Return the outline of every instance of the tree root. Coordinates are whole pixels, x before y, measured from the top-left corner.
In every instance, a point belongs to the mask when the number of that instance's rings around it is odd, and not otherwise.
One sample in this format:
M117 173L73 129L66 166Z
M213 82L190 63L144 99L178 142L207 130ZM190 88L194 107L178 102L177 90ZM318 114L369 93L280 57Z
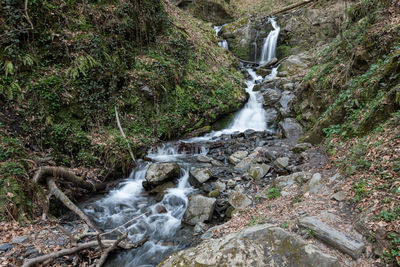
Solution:
M113 244L113 245L105 250L101 256L97 264L96 263L96 267L100 267L104 265L105 262L108 257L109 254L113 251L117 249L119 243L123 240L127 238L128 232L127 230L124 235L120 236Z

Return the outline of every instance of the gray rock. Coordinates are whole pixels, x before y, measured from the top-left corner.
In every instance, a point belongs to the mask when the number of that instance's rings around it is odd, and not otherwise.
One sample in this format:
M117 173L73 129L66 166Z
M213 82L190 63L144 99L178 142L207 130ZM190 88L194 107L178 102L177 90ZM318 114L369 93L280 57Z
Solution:
M312 192L313 193L318 193L319 190L323 187L321 174L319 173L315 173L309 183L309 186L308 191Z
M18 244L26 242L29 238L28 236L18 236L20 237L15 237L14 240L13 238L11 242L14 244Z
M230 179L229 181L228 179L227 186L231 187L235 185L236 183L236 181L232 179Z
M238 164L235 165L234 169L239 170L241 170L246 171L249 167L253 160L253 158L251 157L245 157L245 158L241 160Z
M274 108L269 108L265 110L266 116L266 118L267 126L272 128L276 125L278 116L278 111Z
M191 248L176 253L170 256L160 263L160 267L186 266L190 267L199 266L227 266L282 267L290 266L303 267L316 266L333 267L337 267L341 266L337 258L322 252L312 245L308 244L299 238L286 231L281 228L268 224L264 224L246 228L237 233L230 234L218 239L209 239L203 242L196 247Z
M224 163L218 160L212 159L211 162L212 165L215 166L219 167L224 166Z
M301 125L298 123L296 119L290 118L285 118L283 121L279 122L278 126L280 134L288 138L298 138L303 134L303 130Z
M28 249L24 254L24 257L30 257L35 256L39 254L39 250L34 248L30 248L32 249Z
M252 164L249 168L248 172L253 179L258 179L262 178L267 174L271 167L269 165L265 164Z
M236 191L234 191L229 195L229 199L228 201L230 205L236 209L239 209L247 207L251 205L252 203L252 201L244 194L240 192Z
M287 157L283 157L276 159L274 162L274 166L277 168L282 169L286 168L289 164L289 158Z
M292 92L288 91L284 91L279 101L280 106L282 106L279 109L280 112L283 117L289 117L292 113L290 106L291 103L295 97L295 96Z
M149 166L149 167L146 173L146 182L143 184L145 188L152 187L156 186L173 179L179 177L180 167L177 163L154 163Z
M216 200L215 198L211 198L205 197L201 195L193 195L189 197L189 204L183 218L184 221L189 224L194 225L200 222L205 222L203 221L211 220L214 209L216 204Z
M13 248L15 246L12 244L8 243L4 243L0 245L0 251L7 251Z
M300 144L296 144L294 147L293 146L291 150L295 153L300 153L312 147L313 146L309 143L298 143Z
M294 84L292 83L284 83L282 87L286 90L293 90L294 88Z
M204 155L201 155L197 157L197 161L203 163L210 163L212 162L212 158L209 157Z
M361 255L365 247L364 243L360 241L354 239L348 236L325 224L314 217L304 217L299 220L299 226L312 230L315 234L316 237L327 243L337 249L352 256L354 259L358 259Z
M221 192L225 191L226 189L226 184L224 182L220 181L216 181L214 184L214 188L220 191Z
M222 227L224 225L216 225L216 226L209 228L201 237L202 241L203 240L211 239L213 236L213 231L218 229Z
M338 179L342 178L341 177L339 173L337 173L329 179L330 184L331 183Z
M338 201L342 201L346 199L347 195L346 192L342 191L340 191L336 193L331 197L334 199Z
M193 186L197 187L201 187L202 184L209 180L212 176L212 175L211 171L207 168L195 168L189 171L189 183Z
M274 105L274 104L278 102L281 97L282 94L280 90L276 89L266 89L263 93L264 100L263 105L266 107L270 107Z
M248 156L248 152L246 151L238 151L232 154L232 155L228 157L228 161L232 164L236 165L237 164L244 158Z
M311 178L311 174L310 173L302 172L298 172L285 176L280 176L276 177L275 181L277 182L278 186L282 187L294 185L292 184L296 183L300 185L301 185Z
M194 228L195 235L196 234L202 234L204 233L206 228L207 228L207 225L205 223L201 222L200 222L196 224Z
M277 157L276 156L274 151L266 150L262 152L263 157L264 157L271 162L275 160L276 160Z

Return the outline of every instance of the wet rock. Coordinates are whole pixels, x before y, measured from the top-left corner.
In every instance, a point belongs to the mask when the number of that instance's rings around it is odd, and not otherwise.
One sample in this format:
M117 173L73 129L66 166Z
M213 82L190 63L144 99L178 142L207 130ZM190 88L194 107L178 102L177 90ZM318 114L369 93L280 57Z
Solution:
M285 118L283 121L279 122L278 127L279 128L278 130L281 134L283 136L289 138L298 138L303 134L303 130L301 125L298 123L296 119L290 118Z
M220 191L221 192L225 191L226 189L226 184L224 182L220 181L216 181L214 184L214 188Z
M236 165L237 164L244 158L248 156L248 152L246 151L238 151L232 154L232 155L228 157L228 161L232 164Z
M224 225L216 225L216 226L209 228L201 237L202 241L203 240L211 239L213 236L213 231L214 231L222 227Z
M156 195L156 201L161 201L163 198L165 194L167 194L168 189L173 188L175 187L174 183L170 181L170 182L165 183L161 185L157 186L150 191L149 192L150 194L155 195Z
M362 242L354 239L325 224L314 217L305 217L300 219L298 224L302 227L308 229L312 230L315 234L316 237L327 243L337 249L352 256L354 259L358 259L361 255L366 245Z
M332 199L334 199L340 202L341 201L345 200L347 196L346 192L342 191L340 191L336 193L332 196Z
M203 163L211 163L212 159L212 158L209 157L204 155L201 155L197 157L197 161Z
M231 187L235 185L236 183L237 182L233 179L230 179L229 181L228 179L227 186Z
M262 178L267 174L271 167L269 165L265 164L252 164L249 168L248 172L252 178L257 180L258 179Z
M283 90L293 90L294 88L294 84L292 83L286 83L281 86L285 89Z
M212 176L212 175L211 171L207 168L195 168L189 171L189 183L193 186L197 187L201 187L202 184L209 180Z
M270 107L274 105L274 104L278 102L282 95L280 90L276 89L266 89L263 93L264 98L264 102L263 103L265 107Z
M216 200L215 198L211 198L205 197L201 195L193 195L189 197L189 204L187 209L184 215L183 220L187 223L193 225L197 224L197 223L206 221L211 220L214 209L216 204Z
M7 251L13 248L15 246L12 244L8 243L4 243L0 245L0 251Z
M220 167L224 166L224 163L218 160L212 159L211 162L212 165L215 166Z
M271 162L275 160L276 160L277 156L276 156L274 151L268 150L266 150L262 152L263 157L264 157Z
M252 203L252 201L244 194L240 192L236 191L235 191L230 194L229 199L228 201L230 205L236 209L239 209L247 207L251 205Z
M279 110L282 116L284 117L288 117L292 115L292 110L291 112L290 105L291 103L295 97L295 96L292 92L288 91L284 91L279 101L280 106Z
M316 173L314 174L313 174L312 178L309 183L309 186L308 191L312 192L313 193L318 193L319 190L322 189L323 185L322 182L322 178L320 173Z
M220 192L218 189L215 189L211 191L208 195L208 197L213 198L217 198L219 196Z
M312 147L313 146L309 143L298 143L300 144L296 144L291 150L295 153L300 153Z
M167 208L166 210L165 206L161 205L157 205L155 209L156 209L156 213L158 214L167 213Z
M266 122L268 127L273 128L275 127L278 116L278 111L274 108L269 108L265 110L266 116Z
M322 252L316 247L305 242L299 238L281 228L268 224L264 224L251 227L248 227L237 233L230 234L218 239L209 239L195 247L175 253L164 260L159 266L161 267L184 266L249 266L260 267L269 266L282 267L291 266L304 267L313 266L336 267L341 266L337 258Z
M203 234L204 233L206 228L207 228L207 225L204 223L202 222L200 222L196 224L194 228L194 233L198 235L201 234Z
M146 180L147 181L143 182L143 187L147 190L178 177L179 175L180 170L180 166L176 163L154 163L149 166L149 167L146 173Z
M26 242L29 238L28 236L21 236L13 238L11 242L14 244L18 244Z

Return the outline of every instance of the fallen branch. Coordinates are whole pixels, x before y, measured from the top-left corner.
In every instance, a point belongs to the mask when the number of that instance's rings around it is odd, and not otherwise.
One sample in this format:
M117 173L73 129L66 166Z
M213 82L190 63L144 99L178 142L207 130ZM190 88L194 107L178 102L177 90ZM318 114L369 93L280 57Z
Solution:
M120 228L121 227L123 227L132 222L135 220L139 219L140 218L149 213L150 212L146 212L132 219L117 227L107 232L101 234L101 236L103 236L114 232Z
M106 260L111 252L117 249L119 243L123 240L127 238L128 232L127 230L125 233L125 234L120 237L114 242L112 246L106 249L101 256L97 264L96 263L96 267L100 267L103 266Z
M31 30L35 29L34 28L33 24L29 16L28 11L28 0L25 0L24 6L24 10L26 18L31 27Z
M127 138L120 123L119 115L117 109L117 107L115 107L115 114L117 122L117 124L122 136L123 136L123 138L127 140ZM127 143L129 152L133 162L134 162L135 166L136 165L136 161L130 145L128 141Z
M95 191L103 189L107 186L106 185L105 183L100 183L94 184L90 182L84 180L84 179L77 176L70 170L66 168L60 167L47 166L43 166L39 168L39 169L35 174L33 180L33 181L37 183L41 183L44 182L45 178L49 176L54 177L60 177L71 182L75 185L90 191Z
M305 5L310 3L314 1L315 0L306 0L304 1L290 5L279 10L272 13L271 15L276 15L282 13L284 13L291 10Z
M53 178L47 177L46 180L47 185L50 192L53 195L58 199L67 207L72 211L75 213L83 220L92 228L99 233L101 232L94 224L87 215L83 213L83 211L76 206L57 186Z

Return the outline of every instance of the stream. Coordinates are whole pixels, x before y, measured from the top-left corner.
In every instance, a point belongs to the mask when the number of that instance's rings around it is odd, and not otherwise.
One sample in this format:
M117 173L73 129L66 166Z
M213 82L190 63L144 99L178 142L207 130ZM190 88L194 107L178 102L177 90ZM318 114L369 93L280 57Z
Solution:
M154 162L177 162L180 166L181 170L179 179L175 183L175 188L170 188L161 201L157 201L156 197L150 195L144 190L142 183L145 179L147 169L152 162L139 160L136 168L131 172L130 176L102 198L84 206L84 212L91 217L98 226L106 232L119 226L120 233L128 231L128 238L133 242L141 241L146 235L150 238L142 247L118 253L107 262L106 266L155 266L166 257L176 251L184 249L193 244L193 227L184 226L181 222L188 205L188 196L197 190L188 183L190 169L199 165L195 158L201 155L207 155L208 151L206 143L218 141L223 136L245 131L250 129L256 131L271 131L267 126L266 113L263 107L263 98L261 94L252 90L256 83L275 78L277 74L277 68L274 68L271 74L265 77L258 76L251 68L245 70L248 74L246 81L246 90L249 95L249 99L246 105L236 113L234 119L227 128L209 133L201 137L164 143L157 147L148 151L147 157ZM267 62L274 57L279 32L279 28L274 19L268 19L274 29L264 41L261 53L260 64ZM198 148L195 154L187 154L178 149L178 143L195 144ZM229 49L228 41L224 40L219 43L222 48ZM217 36L223 26L219 26L215 28Z

